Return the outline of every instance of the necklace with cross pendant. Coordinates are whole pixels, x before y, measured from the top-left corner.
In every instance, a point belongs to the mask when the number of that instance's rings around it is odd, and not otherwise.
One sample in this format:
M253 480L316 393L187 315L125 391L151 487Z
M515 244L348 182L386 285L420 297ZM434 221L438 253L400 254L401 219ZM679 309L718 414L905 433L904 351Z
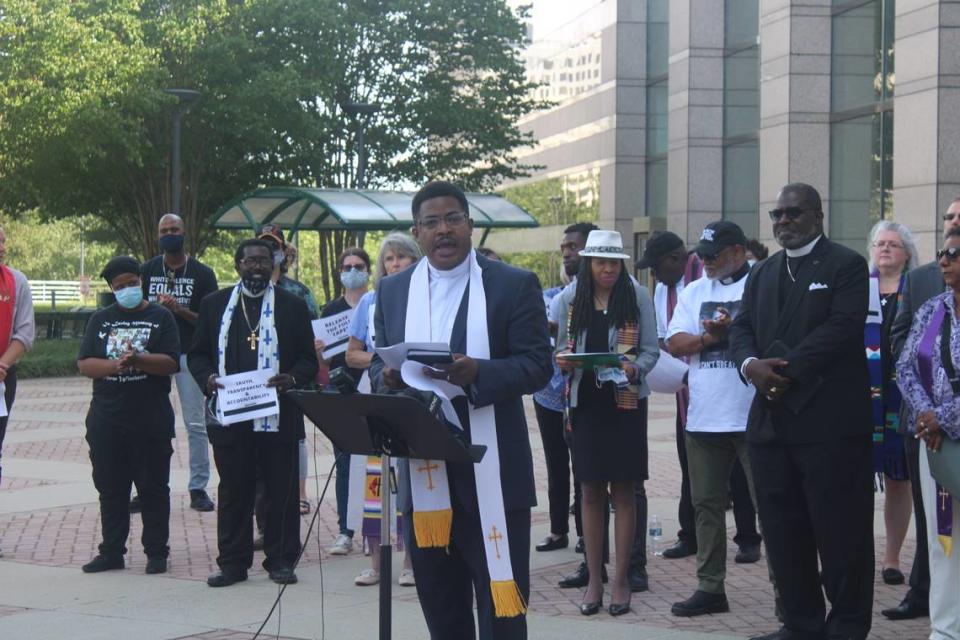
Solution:
M240 300L241 298L241 306L243 314L247 327L250 331L250 335L245 339L249 342L251 351L255 351L257 348L257 344L260 339L257 333L261 323L262 318L257 322L256 326L252 326L249 319L244 297L241 293Z

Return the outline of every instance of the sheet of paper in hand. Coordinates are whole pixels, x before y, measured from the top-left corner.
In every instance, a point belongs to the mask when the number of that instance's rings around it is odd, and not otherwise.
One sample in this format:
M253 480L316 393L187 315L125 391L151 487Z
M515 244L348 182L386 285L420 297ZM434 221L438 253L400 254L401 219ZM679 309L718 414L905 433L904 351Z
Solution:
M311 321L315 338L323 341L325 346L322 356L324 360L328 360L334 356L343 353L347 350L349 339L349 330L352 318L353 310L351 309L335 315Z
M415 360L424 364L435 364L443 362L451 362L452 358L449 345L442 343L429 343L405 342L387 347L379 347L375 350L388 368L399 371L406 360Z
M226 425L279 414L279 406L276 388L266 386L267 381L274 375L272 371L267 369L245 372L220 377L216 380L225 386L217 391L217 419L222 425Z
M689 368L684 361L674 357L661 349L659 358L655 366L645 379L653 392L675 394L683 385L684 378Z
M566 353L562 354L557 354L557 359L575 362L578 368L614 367L618 367L623 361L620 355L615 353Z

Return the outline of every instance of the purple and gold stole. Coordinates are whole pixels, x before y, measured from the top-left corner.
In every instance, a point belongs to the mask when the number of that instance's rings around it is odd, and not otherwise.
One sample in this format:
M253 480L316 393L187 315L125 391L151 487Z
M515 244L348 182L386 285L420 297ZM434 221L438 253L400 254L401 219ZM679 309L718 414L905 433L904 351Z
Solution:
M932 356L935 343L943 322L950 322L946 303L941 303L937 308L920 342L918 350L918 371L921 383L932 403L934 396L933 392L934 376L933 361ZM952 525L953 521L952 506L952 496L938 483L936 483L936 503L937 529L938 539L946 555L950 557L952 549Z

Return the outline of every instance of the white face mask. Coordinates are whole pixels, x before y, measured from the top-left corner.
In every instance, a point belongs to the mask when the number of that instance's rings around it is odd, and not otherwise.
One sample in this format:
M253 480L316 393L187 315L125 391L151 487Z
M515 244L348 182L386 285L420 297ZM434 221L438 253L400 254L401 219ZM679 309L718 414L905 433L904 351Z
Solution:
M369 273L366 271L352 269L348 271L341 272L340 276L341 282L346 289L355 289L363 287L368 283L369 277Z

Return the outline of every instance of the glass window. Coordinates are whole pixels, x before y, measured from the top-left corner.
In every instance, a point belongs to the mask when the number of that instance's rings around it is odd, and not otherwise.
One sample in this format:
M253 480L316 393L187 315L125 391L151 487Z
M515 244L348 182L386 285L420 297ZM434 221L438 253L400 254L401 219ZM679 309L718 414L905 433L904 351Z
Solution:
M834 113L871 104L892 98L894 87L893 48L894 6L893 0L874 0L833 16L832 37L832 106Z
M889 219L893 216L892 187L893 113L887 111L833 123L831 129L831 195L829 211L829 232L832 239L862 253L866 251L865 243L872 225L881 219Z
M667 79L647 87L647 146L646 151L647 155L658 155L667 153L668 147L668 86Z
M736 47L741 47L757 43L757 39L759 31L759 0L726 0L724 7L724 14L725 47L729 48Z
M723 218L739 225L748 238L757 238L759 229L759 150L757 140L725 146L723 152Z
M752 47L724 57L724 133L726 137L755 133L759 128L759 47Z
M669 53L668 37L669 0L648 0L647 7L647 78L656 78L667 74Z
M650 217L667 217L667 191L668 167L666 158L654 161L646 163L646 215Z

